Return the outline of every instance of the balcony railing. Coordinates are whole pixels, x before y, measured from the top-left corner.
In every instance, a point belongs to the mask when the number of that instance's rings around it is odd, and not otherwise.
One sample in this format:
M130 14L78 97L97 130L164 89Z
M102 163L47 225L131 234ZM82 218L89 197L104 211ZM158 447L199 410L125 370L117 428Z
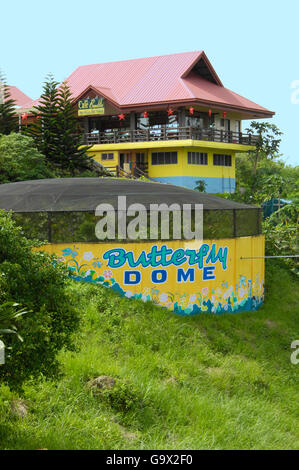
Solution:
M146 130L118 130L102 132L93 132L84 134L84 143L89 145L100 144L126 143L135 142L165 141L174 140L194 140L218 142L255 146L259 136L250 135L240 132L228 131L210 128L211 129L203 129L188 127L168 128L167 127L159 129L150 128Z

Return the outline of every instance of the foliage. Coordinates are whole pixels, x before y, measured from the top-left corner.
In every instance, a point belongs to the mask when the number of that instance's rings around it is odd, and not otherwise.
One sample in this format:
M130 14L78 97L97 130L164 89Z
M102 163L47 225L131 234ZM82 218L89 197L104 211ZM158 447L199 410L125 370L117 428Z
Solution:
M12 302L5 302L0 304L0 336L4 334L15 334L18 336L19 340L23 341L21 337L17 332L17 328L16 324L21 317L27 312L23 309L17 309L19 306L19 304Z
M74 176L81 172L91 169L90 158L87 153L88 147L82 146L81 135L78 131L78 122L76 117L75 110L71 97L71 93L68 86L65 82L58 88L58 84L50 74L46 79L43 88L43 93L38 104L33 111L34 120L33 124L23 129L23 132L33 137L40 152L44 155L51 166L59 176Z
M49 169L45 161L45 157L38 151L32 138L16 133L12 133L9 135L0 137L0 183L4 183L29 180L48 178L54 175Z
M288 256L288 255L292 256L299 255L299 237L298 239L299 231L299 201L287 205L275 212L268 218L264 222L263 226L266 237L266 254L272 256ZM299 276L299 258L286 258L285 262L295 274Z
M237 184L236 193L227 196L227 198L247 203L259 204L273 198L278 198L293 199L299 192L299 166L292 167L287 165L280 159L273 160L267 159L262 160L258 165L256 174L253 177L252 168L252 164L248 154L236 154L236 176Z
M130 410L138 408L142 403L142 395L135 385L127 381L116 378L115 383L112 387L103 388L98 390L96 394L99 398L103 400L110 406L117 411L126 412Z
M252 171L253 175L256 175L258 165L262 160L269 159L273 159L278 156L280 143L281 141L280 137L282 133L276 125L265 122L261 122L253 121L250 126L246 131L249 135L257 135L258 137L254 150L249 151L248 154L252 164Z
M0 303L15 301L22 305L25 310L30 311L19 324L18 331L24 340L24 342L15 341L12 334L6 341L6 346L11 348L11 358L0 370L0 378L18 387L23 381L31 376L42 374L47 375L56 375L58 364L56 358L57 352L64 347L71 347L72 343L71 335L78 325L78 315L71 299L65 289L67 282L67 271L59 265L54 266L55 258L39 251L34 250L34 243L23 237L21 231L15 224L10 216L0 211Z
M0 135L3 134L7 135L17 130L18 121L17 116L15 111L16 103L11 97L10 93L9 88L6 83L4 76L0 72Z
M205 192L206 190L206 185L207 185L205 181L203 180L197 180L196 183L196 185L194 189L200 192Z
M67 289L82 313L81 331L76 338L76 352L62 351L59 356L64 375L53 380L31 380L25 384L21 399L28 403L28 418L18 419L11 415L10 404L15 397L6 388L0 387L0 449L7 449L215 449L299 449L298 398L298 365L290 364L291 342L297 339L299 290L298 283L279 262L271 259L266 270L266 302L259 311L235 315L181 317L148 303L122 298L105 288L72 282ZM121 384L130 384L128 394L134 389L133 407L112 406L109 401L88 392L86 385L87 379L104 375L118 378ZM119 391L118 395L126 401L126 395Z

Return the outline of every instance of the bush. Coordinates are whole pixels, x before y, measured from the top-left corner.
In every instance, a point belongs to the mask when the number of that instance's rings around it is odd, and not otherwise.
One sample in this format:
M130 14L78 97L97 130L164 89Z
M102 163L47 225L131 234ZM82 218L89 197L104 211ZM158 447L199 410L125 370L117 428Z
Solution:
M299 219L299 204L297 200L292 203L286 205L264 220L263 227L266 238L266 254L271 256L275 255L280 256L293 256L298 255L299 249L298 239ZM299 269L298 258L290 258L292 257L283 259L285 263L295 275L299 276Z
M45 162L45 157L38 151L32 138L20 134L12 133L6 136L0 136L0 165L1 169L0 176L0 183L4 183L28 180L48 178L54 175L52 173L48 168Z
M72 344L71 336L78 324L78 313L72 304L72 300L65 287L68 280L66 269L60 265L55 266L55 257L33 249L35 244L22 236L21 228L17 227L11 216L0 211L0 303L14 301L21 305L27 312L18 326L18 332L23 339L23 343L17 340L16 335L7 335L5 341L6 347L11 348L10 359L0 369L0 378L12 384L19 385L27 378L41 374L51 376L57 373L56 353L63 348L71 348Z

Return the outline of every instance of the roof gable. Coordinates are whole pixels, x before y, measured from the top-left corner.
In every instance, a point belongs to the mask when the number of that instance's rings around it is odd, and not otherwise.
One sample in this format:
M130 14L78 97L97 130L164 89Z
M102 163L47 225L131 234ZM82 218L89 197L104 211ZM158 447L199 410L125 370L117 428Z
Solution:
M70 88L73 98L77 101L80 96L90 88L94 89L101 95L107 98L120 109L125 111L143 106L196 103L206 106L219 106L242 111L246 110L250 114L256 113L264 117L269 117L275 114L225 88L203 50L194 52L181 53L152 57L87 65L78 67L66 80Z

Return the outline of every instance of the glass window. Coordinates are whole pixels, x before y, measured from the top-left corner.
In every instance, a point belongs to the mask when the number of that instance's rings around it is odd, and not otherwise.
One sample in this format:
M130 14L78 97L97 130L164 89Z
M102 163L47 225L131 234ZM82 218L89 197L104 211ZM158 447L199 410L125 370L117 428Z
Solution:
M207 153L193 152L188 152L188 164L207 165L208 165L208 155Z
M214 154L213 157L213 165L216 166L232 166L232 157L231 155L219 154Z
M113 160L114 158L114 153L102 153L101 156L101 160L105 161L109 160Z
M172 164L177 164L177 152L153 152L151 155L152 161L152 165Z

